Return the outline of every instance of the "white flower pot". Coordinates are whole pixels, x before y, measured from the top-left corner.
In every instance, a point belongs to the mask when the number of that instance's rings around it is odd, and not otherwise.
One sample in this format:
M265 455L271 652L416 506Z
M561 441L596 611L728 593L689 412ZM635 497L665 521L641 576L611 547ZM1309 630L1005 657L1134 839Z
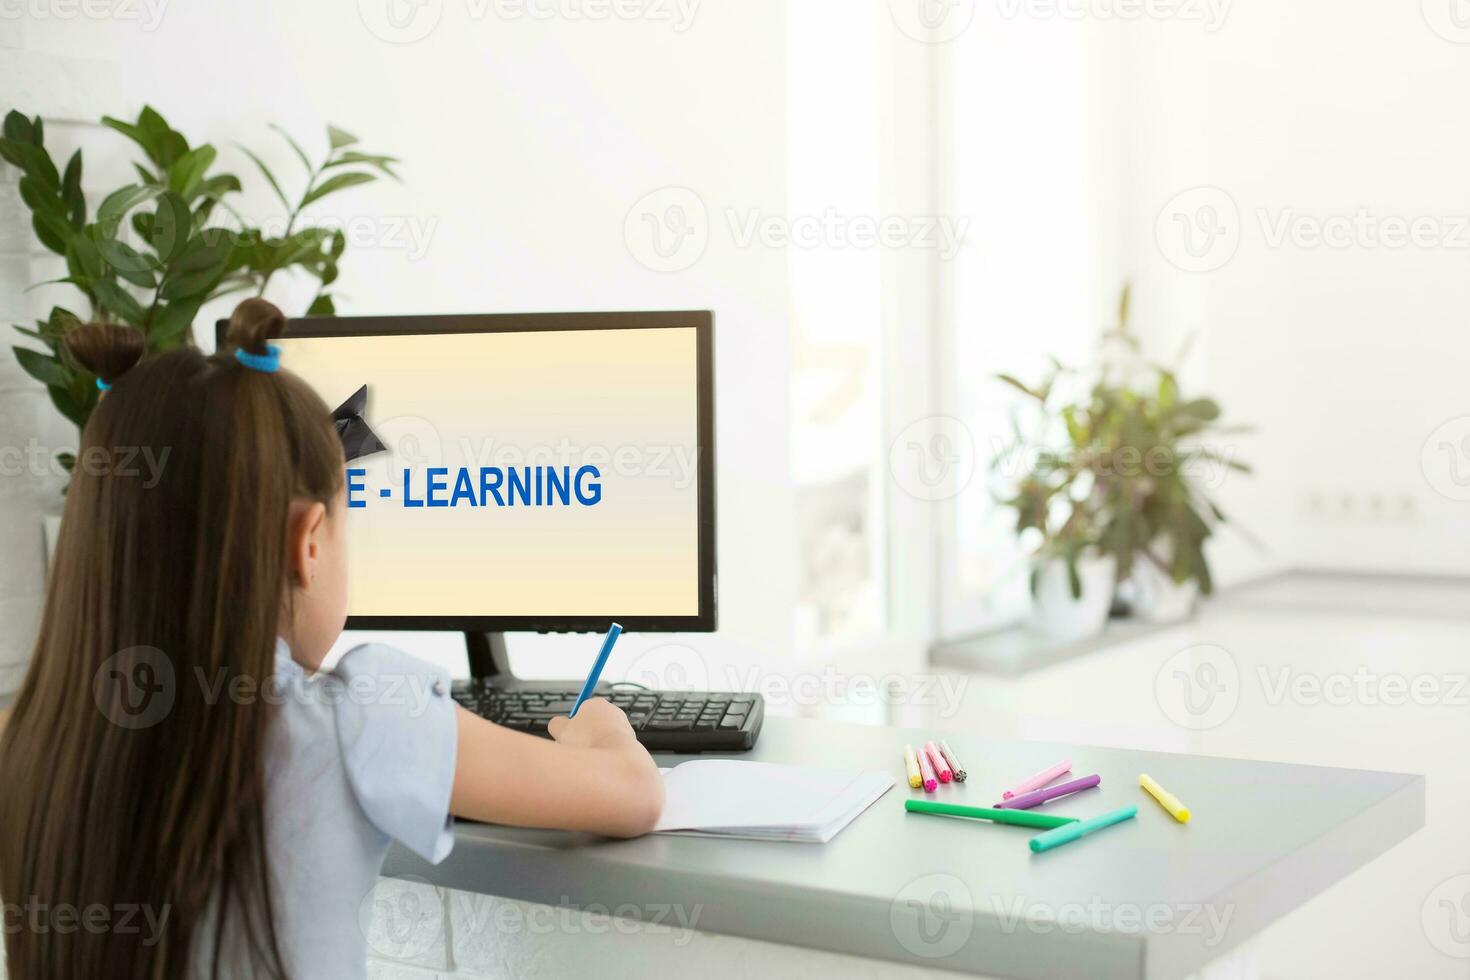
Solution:
M1151 623L1167 623L1186 619L1193 613L1199 593L1198 581L1191 579L1182 584L1175 582L1172 577L1146 556L1139 555L1135 559L1130 575L1132 612L1138 620Z
M1039 631L1057 640L1082 640L1098 635L1106 624L1112 603L1116 581L1116 566L1112 557L1086 557L1078 562L1077 569L1082 588L1080 599L1072 597L1066 563L1058 559L1047 560L1039 570L1033 604L1033 625Z

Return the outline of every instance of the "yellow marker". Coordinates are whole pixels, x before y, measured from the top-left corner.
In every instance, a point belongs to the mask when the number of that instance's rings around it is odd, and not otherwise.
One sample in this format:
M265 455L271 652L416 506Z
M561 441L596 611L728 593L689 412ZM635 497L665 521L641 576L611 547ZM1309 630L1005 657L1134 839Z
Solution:
M1139 785L1157 800L1160 805L1172 816L1181 823L1189 822L1191 814L1188 808L1182 804L1178 798L1164 789L1151 777L1142 773L1139 777Z
M913 788L922 788L923 782L916 753L911 745L905 745L905 763L909 785Z

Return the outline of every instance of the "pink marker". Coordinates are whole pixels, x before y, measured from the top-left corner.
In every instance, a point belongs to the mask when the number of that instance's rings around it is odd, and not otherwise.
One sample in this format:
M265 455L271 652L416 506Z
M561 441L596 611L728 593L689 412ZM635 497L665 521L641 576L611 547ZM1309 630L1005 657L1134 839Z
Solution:
M1071 760L1063 760L1055 765L1035 774L1021 782L1011 789L1002 793L1002 800L1008 800L1015 796L1037 789L1057 778L1071 771L1072 765Z
M930 761L928 752L926 748L918 753L918 760L922 779L923 787L926 792L934 792L937 787L936 774Z
M950 783L953 777L953 772L933 741L929 741L924 744L923 748L938 778L940 783Z

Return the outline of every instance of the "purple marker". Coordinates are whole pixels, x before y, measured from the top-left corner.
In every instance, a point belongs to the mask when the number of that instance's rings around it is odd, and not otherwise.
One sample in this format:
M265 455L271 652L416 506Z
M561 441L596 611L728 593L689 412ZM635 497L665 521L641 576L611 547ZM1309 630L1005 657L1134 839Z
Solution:
M1094 774L1067 782L1043 788L1013 797L1007 800L994 804L995 808L1028 809L1053 799L1098 786L1100 782L1100 775Z

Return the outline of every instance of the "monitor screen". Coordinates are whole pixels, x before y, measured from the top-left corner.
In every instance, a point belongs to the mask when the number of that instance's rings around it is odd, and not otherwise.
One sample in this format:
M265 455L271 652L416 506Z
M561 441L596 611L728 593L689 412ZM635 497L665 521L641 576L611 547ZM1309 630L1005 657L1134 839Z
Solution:
M714 597L710 314L690 313L305 319L293 322L281 341L283 366L299 375L334 409L366 386L360 419L384 447L347 463L347 520L350 578L349 627L588 630L616 619L629 629L713 629Z

